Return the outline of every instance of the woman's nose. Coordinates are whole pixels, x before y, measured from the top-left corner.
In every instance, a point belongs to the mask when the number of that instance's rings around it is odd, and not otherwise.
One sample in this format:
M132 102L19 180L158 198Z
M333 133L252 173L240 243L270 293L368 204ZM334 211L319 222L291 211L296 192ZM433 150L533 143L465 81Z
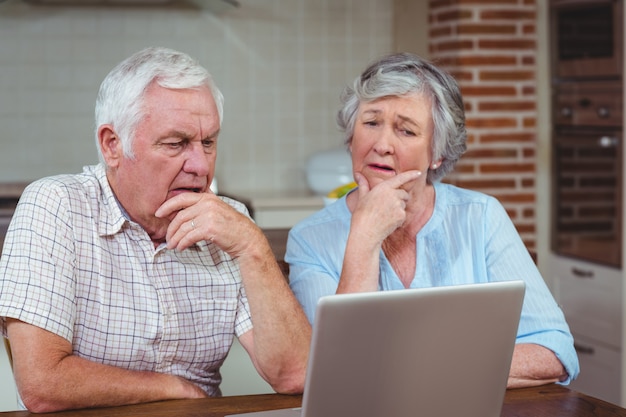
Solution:
M393 143L394 137L393 132L388 129L382 129L380 136L376 141L374 145L374 149L377 153L382 154L388 154L393 153L394 146Z

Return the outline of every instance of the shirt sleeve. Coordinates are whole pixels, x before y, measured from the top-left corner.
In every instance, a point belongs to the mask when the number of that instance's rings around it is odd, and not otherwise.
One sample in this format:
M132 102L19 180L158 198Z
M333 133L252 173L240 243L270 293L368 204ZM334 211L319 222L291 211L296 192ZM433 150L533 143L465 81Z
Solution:
M318 300L323 296L335 294L338 286L343 260L343 255L345 251L345 239L343 235L348 235L341 227L329 226L324 223L312 226L302 225L294 227L289 233L285 257L285 261L289 263L289 280L291 288L302 307L310 323L313 324Z
M71 341L73 334L73 323L76 311L74 298L75 288L74 272L75 262L71 214L70 208L65 204L59 187L40 181L32 184L24 191L9 227L0 264L0 276L4 276L0 283L0 317L2 317L2 331L6 336L6 324L4 318L11 317L42 328Z
M526 282L526 290L516 343L534 343L545 347L553 351L562 363L570 377L562 383L568 383L579 374L579 365L571 334L563 313L546 284L519 235L514 225L502 205L494 199L487 207L485 224L486 248L485 258L488 274L490 280L522 280Z

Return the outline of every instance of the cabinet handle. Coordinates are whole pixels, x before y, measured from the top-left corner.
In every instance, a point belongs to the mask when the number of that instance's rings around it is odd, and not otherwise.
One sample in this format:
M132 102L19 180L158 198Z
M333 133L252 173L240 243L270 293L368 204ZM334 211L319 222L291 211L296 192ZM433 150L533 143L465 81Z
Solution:
M571 271L574 276L581 278L585 278L590 279L594 278L594 272L590 270L584 270L574 267L572 267Z
M599 140L599 146L605 148L613 148L618 146L619 142L618 138L617 137L609 136L601 136Z
M595 351L593 347L585 346L575 343L574 342L574 347L577 353L591 355L595 354Z

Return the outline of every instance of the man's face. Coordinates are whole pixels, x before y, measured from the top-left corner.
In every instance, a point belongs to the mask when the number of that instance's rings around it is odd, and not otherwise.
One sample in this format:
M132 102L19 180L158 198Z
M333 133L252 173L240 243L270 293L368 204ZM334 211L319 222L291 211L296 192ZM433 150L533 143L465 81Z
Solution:
M170 219L159 219L153 215L164 201L184 192L207 192L213 177L217 152L217 138L220 126L216 105L209 88L178 90L167 89L154 84L147 90L144 101L144 118L137 124L133 146L134 159L119 157L111 161L107 159L109 181L116 196L133 221L139 223L148 233L154 242L164 239Z

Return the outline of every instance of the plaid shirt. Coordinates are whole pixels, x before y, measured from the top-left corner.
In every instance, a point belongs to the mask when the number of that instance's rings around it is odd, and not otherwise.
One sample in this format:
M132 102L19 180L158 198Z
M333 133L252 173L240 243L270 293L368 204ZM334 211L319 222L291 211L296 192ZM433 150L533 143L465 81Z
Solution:
M8 231L0 264L0 329L6 337L6 317L18 319L57 334L71 342L76 355L92 361L133 370L144 370L174 374L195 382L211 396L220 395L220 369L235 335L239 336L252 328L249 309L237 262L213 245L203 241L186 251L167 250L163 244L156 248L146 232L137 224L126 218L109 186L103 165L85 167L82 174L50 177L34 182L23 193ZM225 202L245 213L245 207L236 201L224 198Z

